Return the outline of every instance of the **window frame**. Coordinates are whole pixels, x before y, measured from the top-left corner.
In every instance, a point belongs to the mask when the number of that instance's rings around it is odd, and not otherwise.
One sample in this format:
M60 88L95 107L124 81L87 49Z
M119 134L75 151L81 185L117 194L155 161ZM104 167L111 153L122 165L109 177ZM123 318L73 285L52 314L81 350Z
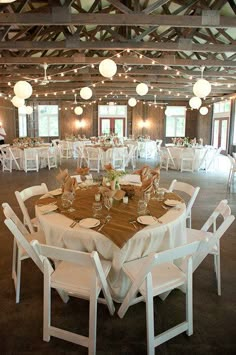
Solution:
M165 138L178 137L185 137L186 133L186 106L182 106L182 105L180 106L168 106L166 107L166 111L168 112L168 108L169 109L175 108L173 109L179 108L183 108L183 110L184 116L181 116L181 113L175 115L175 114L168 115L168 113L167 114L165 111ZM175 122L175 124L174 135L167 135L167 123L168 117L173 117ZM184 130L183 135L177 135L176 129L177 125L176 123L176 119L180 117L183 117L184 119Z

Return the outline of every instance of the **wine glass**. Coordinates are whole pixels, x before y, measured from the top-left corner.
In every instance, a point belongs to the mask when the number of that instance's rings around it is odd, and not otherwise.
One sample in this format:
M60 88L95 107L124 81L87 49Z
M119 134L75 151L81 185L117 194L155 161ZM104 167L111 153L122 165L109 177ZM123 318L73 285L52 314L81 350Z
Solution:
M107 214L106 218L108 221L112 218L110 214L109 213L113 203L113 198L108 196L105 196L104 199L104 206L107 208L108 212L108 216Z
M159 187L159 180L158 179L154 179L153 183L154 193L154 197L153 195L152 199L157 199L157 197L156 197Z

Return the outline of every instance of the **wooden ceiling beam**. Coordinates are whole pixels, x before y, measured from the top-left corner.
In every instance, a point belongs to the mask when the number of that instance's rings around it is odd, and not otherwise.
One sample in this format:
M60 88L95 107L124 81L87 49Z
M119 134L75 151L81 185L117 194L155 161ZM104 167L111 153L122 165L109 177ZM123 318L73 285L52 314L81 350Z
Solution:
M128 48L132 50L140 50L174 52L178 51L205 52L220 53L229 52L236 53L236 45L220 44L196 44L191 42L191 40L187 40L182 38L177 42L167 42L163 43L153 42L139 42L129 41L123 42L99 41L80 41L72 36L71 39L67 39L66 41L12 41L0 42L0 50L56 50L54 49L63 50L75 49L82 50L124 50Z
M153 12L158 8L162 6L168 2L170 1L168 0L159 0L154 3L145 8L142 12L146 14L149 14Z
M162 58L155 59L155 64L156 65L152 64L152 60L144 57L140 59L135 56L122 56L119 58L115 58L116 63L122 65L124 64L137 66L144 65L155 67L156 66L165 66L165 65L178 67L181 66L188 66L199 67L203 65L211 67L215 67L236 68L236 61L230 60L223 61L215 59L198 60L188 59L176 59L175 56L166 56ZM100 63L105 57L86 57L81 54L77 54L72 57L49 57L51 56L43 57L26 57L28 58L14 56L4 57L0 57L0 64L9 64L7 65L16 64L33 65L42 64L46 62L50 65L70 65L68 64L77 65L86 65Z
M72 14L63 7L64 12L62 13L52 7L52 13L43 13L41 17L39 13L0 13L0 25L15 25L19 26L28 25L45 25L49 26L58 25L92 25L115 26L141 26L168 26L177 27L200 28L236 28L236 18L232 17L220 16L217 11L210 11L203 12L203 16L196 16L180 15L176 16L172 15L149 15L136 13L128 14L115 14L93 13L86 13Z
M111 4L117 9L121 11L122 13L127 14L133 13L133 11L118 0L106 0Z

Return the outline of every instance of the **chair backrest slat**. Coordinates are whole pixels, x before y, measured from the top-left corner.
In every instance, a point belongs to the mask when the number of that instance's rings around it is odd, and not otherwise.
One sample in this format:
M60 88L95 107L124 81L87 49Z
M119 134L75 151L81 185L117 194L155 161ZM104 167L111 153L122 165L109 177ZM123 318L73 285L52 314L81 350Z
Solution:
M39 268L43 273L43 266L42 262L37 254L28 241L17 227L13 221L11 219L7 218L4 222L5 224L12 233L16 239L18 244L22 245L21 246L27 253Z
M11 219L12 220L23 235L29 234L28 230L26 228L15 213L9 205L8 203L3 203L2 205L4 214L7 219Z

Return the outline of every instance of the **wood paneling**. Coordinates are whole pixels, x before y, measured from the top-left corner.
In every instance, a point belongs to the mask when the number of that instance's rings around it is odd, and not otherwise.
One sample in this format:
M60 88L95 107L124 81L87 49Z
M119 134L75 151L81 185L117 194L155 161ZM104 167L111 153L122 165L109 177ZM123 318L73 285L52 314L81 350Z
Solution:
M204 116L199 113L197 119L197 128L196 126L197 137L203 139L203 144L206 145L204 144L210 145L211 143L211 137L212 121L212 117L213 111L212 107L210 108L209 109L208 114Z
M12 143L12 141L16 136L16 125L15 120L17 112L16 110L10 101L3 99L0 98L0 121L6 132L5 144L6 143Z

